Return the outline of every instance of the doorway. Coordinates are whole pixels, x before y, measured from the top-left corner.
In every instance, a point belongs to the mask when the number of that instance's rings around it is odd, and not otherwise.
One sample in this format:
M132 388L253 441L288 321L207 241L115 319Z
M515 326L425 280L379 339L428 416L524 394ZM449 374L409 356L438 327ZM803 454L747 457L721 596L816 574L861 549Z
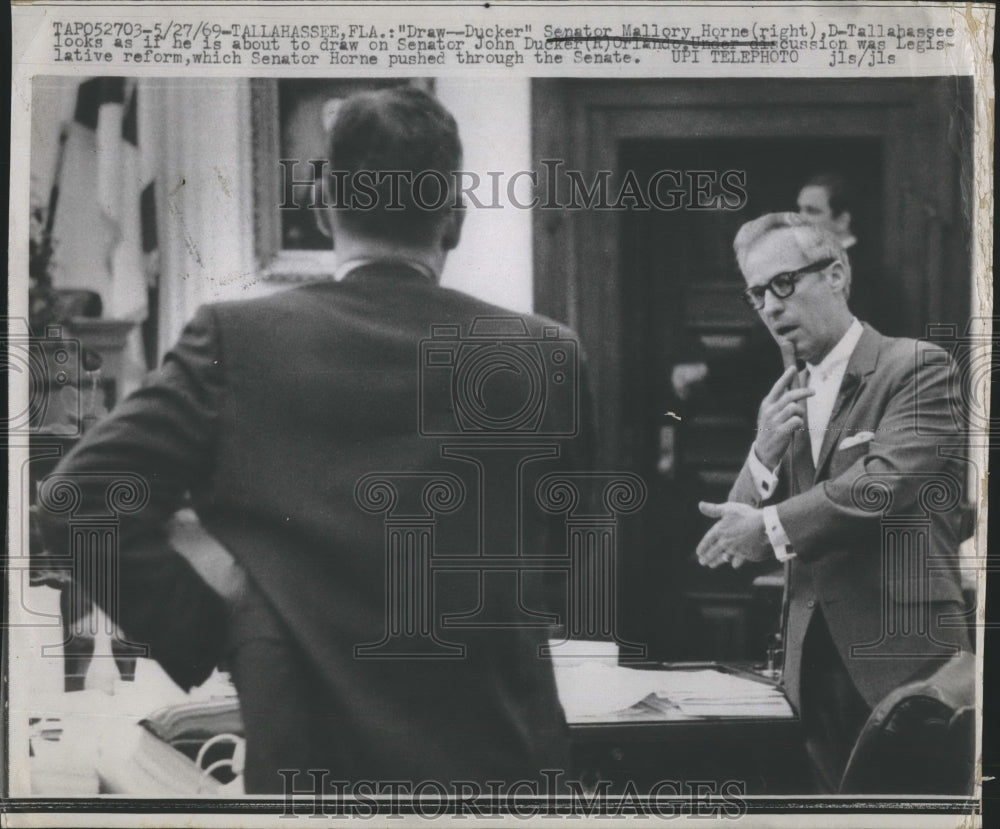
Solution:
M725 173L737 172L746 199L735 209L629 210L621 215L620 279L624 353L643 357L624 362L623 426L629 445L638 447L634 462L649 486L649 519L655 527L637 542L643 550L623 575L625 589L638 600L627 604L621 624L660 657L736 659L763 652L775 622L754 609L774 595L754 586L754 578L775 566L709 571L697 565L693 551L709 523L697 512L698 501L724 502L752 443L759 401L782 370L779 352L757 316L740 298L743 283L732 252L732 241L741 223L766 212L793 210L801 183L819 172L834 171L855 187L854 224L868 254L880 259L879 199L882 149L879 139L749 138L627 140L620 144L618 169L634 172L638 182L650 181L660 170L678 171L672 180L720 181ZM880 294L877 269L867 267L854 281L851 310L883 331L894 325L892 304L872 301ZM670 602L660 601L667 583L679 585Z
M754 313L738 300L741 280L732 255L732 239L740 224L764 212L794 209L799 186L812 174L831 171L843 173L860 189L853 229L866 250L851 293L855 313L888 334L922 336L930 322L946 321L965 326L971 306L969 181L971 174L970 84L953 79L829 80L554 80L533 81L533 150L536 160L557 159L588 181L609 170L614 194L629 170L642 182L658 170L745 171L746 203L729 210L537 210L534 231L535 309L575 327L587 352L595 406L598 468L638 472L650 490L646 507L623 527L618 546L618 632L624 640L646 644L653 659L763 659L765 636L779 625L774 601L753 588L753 571L705 571L693 560L694 545L710 523L697 512L697 500L723 500L751 444L759 398L781 370L778 352Z

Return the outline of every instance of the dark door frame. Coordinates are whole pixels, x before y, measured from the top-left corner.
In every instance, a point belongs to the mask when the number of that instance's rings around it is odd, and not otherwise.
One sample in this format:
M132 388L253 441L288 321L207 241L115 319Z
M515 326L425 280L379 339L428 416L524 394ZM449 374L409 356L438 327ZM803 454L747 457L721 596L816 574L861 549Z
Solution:
M532 82L533 155L537 162L560 160L560 193L567 192L566 170L580 171L588 182L598 171L611 170L611 192L622 178L616 159L620 142L627 139L777 137L875 137L883 146L883 276L888 296L897 297L906 334L921 335L930 322L964 323L969 317L971 297L970 258L971 217L961 207L961 192L971 193L971 130L957 113L971 113L971 81L915 78L871 80L789 80L537 79ZM535 309L576 327L588 352L601 468L632 467L639 448L623 427L625 391L621 369L626 359L642 357L625 353L623 332L628 323L622 299L620 264L620 213L614 210L537 208L533 228Z

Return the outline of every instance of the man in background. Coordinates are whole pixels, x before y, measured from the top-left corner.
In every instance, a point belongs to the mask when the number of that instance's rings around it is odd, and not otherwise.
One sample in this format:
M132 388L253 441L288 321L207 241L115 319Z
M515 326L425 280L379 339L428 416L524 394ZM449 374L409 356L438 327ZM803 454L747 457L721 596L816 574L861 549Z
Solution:
M152 654L184 688L201 682L222 658L232 669L246 725L246 792L281 792L288 783L278 770L301 772L295 788L310 788L309 769L325 770L330 781L434 781L453 794L453 784L538 780L542 769L567 769L565 726L550 659L541 657L546 627L518 624L520 594L491 594L482 572L431 572L427 555L471 557L482 554L481 486L474 463L443 451L467 432L481 444L490 424L516 421L526 378L504 362L496 372L462 358L516 354L519 359L579 354L573 333L540 316L516 314L438 285L446 258L459 241L463 212L453 189L441 200L433 187L461 168L461 145L454 119L432 96L407 85L353 96L338 111L330 142L332 178L320 219L333 238L339 265L335 278L265 298L200 308L150 383L117 407L68 455L51 480L72 481L81 496L76 515L102 511L108 482L121 475L145 482L146 500L121 518L118 621L131 640L148 644ZM166 530L187 496L205 528L229 550L246 576L232 575L219 597L172 547ZM564 376L580 367L568 358L560 370L541 377L578 393L543 395L544 424L579 424L579 378ZM505 529L528 513L519 541L534 553L564 554L561 544L531 522L530 497L510 501ZM70 514L51 510L41 516L48 550L67 555ZM567 426L552 452L558 471L583 462ZM481 339L482 324L499 321L524 332L510 344L499 334ZM472 618L482 607L501 612L477 624L446 624ZM447 333L431 355L421 345L442 329ZM518 420L520 443L532 438L531 425ZM486 407L460 420L468 405ZM386 549L390 535L403 546Z
M800 215L809 223L818 225L831 233L844 248L848 250L858 242L851 229L852 216L851 209L853 199L846 181L839 175L832 173L821 173L808 179L800 190L797 199L797 204Z
M885 310L879 307L882 297L873 264L869 261L874 254L869 243L857 237L854 226L857 216L858 196L854 186L840 173L824 172L810 177L802 186L797 197L798 212L807 222L822 227L834 236L846 252L852 275L852 285L850 303L852 311L866 320L880 318Z
M938 451L940 446L961 446L952 398L957 388L948 356L937 347L912 340L885 337L854 317L848 306L852 275L844 247L828 229L792 213L767 214L742 226L733 245L747 286L745 295L786 355L786 367L760 405L756 439L726 504L700 504L703 513L717 520L698 545L697 557L706 566L776 559L787 563L784 684L789 700L799 714L820 790L836 793L853 746L872 709L889 692L970 645L960 617L964 610L958 570L961 512L959 505L965 470L953 454ZM883 519L892 516L928 515L927 556L934 559L933 569L912 549L883 535ZM955 496L938 509L925 498L927 485L943 487Z

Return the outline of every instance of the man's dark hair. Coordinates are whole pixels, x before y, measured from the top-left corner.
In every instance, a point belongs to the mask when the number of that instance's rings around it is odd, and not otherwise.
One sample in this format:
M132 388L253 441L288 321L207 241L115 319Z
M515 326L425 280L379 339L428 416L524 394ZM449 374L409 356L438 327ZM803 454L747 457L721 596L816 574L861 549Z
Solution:
M342 207L341 221L349 230L369 236L407 244L425 244L450 210L456 207L454 172L460 168L462 152L457 125L451 114L431 95L413 86L405 85L353 95L344 102L338 111L331 131L329 153L332 174L341 178L333 184L337 191L336 203Z
M809 178L800 189L811 186L824 188L827 193L832 216L836 217L840 215L846 210L852 210L854 203L854 195L853 190L847 180L842 176L836 173L820 173Z

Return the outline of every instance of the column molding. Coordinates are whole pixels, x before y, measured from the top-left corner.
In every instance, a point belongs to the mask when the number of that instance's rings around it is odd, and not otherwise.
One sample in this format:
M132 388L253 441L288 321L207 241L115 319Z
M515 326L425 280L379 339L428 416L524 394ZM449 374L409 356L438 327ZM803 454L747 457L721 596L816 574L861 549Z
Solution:
M158 133L160 166L157 189L161 258L160 322L159 349L161 356L174 343L186 323L201 304L252 295L258 283L253 248L252 183L253 174L250 117L249 80L240 78L194 79L156 79L153 93L160 99Z

